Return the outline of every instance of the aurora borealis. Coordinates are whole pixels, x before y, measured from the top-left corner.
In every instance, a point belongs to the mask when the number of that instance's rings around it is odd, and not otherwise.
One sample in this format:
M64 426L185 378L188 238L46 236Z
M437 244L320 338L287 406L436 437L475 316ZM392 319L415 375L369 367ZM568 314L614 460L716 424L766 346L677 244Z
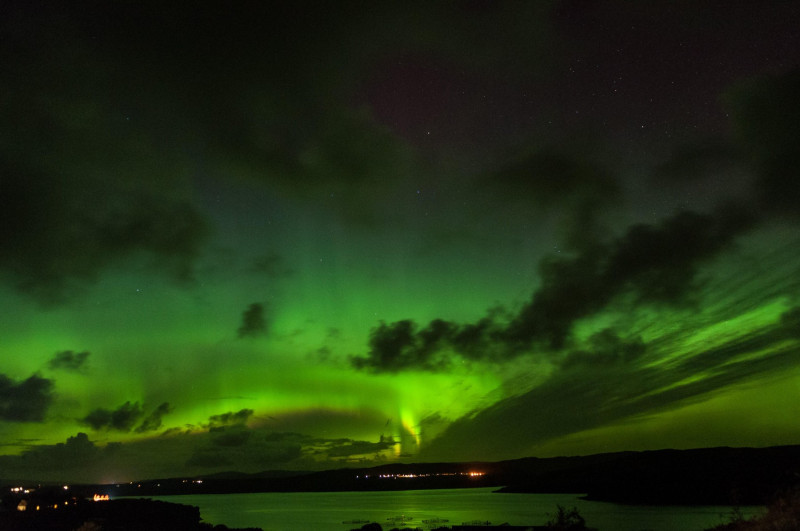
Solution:
M12 2L2 8L0 55L0 478L109 482L234 470L313 469L403 461L490 460L645 449L800 444L800 8L792 2L569 2L249 2L194 5L148 2Z

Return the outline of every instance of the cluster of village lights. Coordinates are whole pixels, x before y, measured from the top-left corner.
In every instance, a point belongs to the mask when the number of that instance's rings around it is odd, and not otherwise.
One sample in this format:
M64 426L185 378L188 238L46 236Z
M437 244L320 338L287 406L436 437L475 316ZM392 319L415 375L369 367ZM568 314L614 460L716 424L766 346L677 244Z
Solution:
M479 477L486 474L483 472L471 471L469 472L447 473L433 473L415 474L411 473L403 474L387 474L356 476L358 480L362 478L367 479L375 478L386 479L396 479L400 478L404 479L411 478L431 477L440 476L456 476Z
M36 495L32 498L27 497L20 499L16 507L17 511L27 511L29 508L38 512L43 509L48 510L59 509L59 507L67 507L73 504L77 503L77 499L73 497L72 499L64 499L59 502L49 503L45 505L41 502L34 504L33 500L37 499ZM9 489L12 494L19 495L24 495L33 493L37 489L31 488L20 487L12 487ZM110 498L108 494L94 494L92 500L96 502L101 501L108 501ZM70 486L64 484L63 490L68 491Z

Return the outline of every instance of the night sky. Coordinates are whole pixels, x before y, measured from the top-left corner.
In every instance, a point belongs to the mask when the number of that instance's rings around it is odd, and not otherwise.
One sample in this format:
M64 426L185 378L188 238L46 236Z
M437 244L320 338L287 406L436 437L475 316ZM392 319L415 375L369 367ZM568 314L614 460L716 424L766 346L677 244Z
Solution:
M226 470L315 469L403 462L483 460L666 448L800 444L800 3L787 1L298 2L258 2L3 2L0 19L0 479L119 482L152 477L201 475Z

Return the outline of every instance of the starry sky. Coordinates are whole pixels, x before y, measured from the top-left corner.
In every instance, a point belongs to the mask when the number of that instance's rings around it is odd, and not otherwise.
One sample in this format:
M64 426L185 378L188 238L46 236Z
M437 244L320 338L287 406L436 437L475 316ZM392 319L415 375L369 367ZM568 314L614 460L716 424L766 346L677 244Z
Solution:
M235 2L6 2L0 11L0 478L113 482L224 471L307 470L404 462L484 460L667 448L796 444L800 439L800 8L795 1L639 1Z

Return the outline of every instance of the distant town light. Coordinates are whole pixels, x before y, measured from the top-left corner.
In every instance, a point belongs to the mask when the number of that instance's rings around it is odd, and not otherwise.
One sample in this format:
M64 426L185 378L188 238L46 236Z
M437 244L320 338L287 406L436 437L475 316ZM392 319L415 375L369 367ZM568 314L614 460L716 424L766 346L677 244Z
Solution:
M93 499L93 501L97 502L100 501L107 501L110 499L108 494L94 494Z

